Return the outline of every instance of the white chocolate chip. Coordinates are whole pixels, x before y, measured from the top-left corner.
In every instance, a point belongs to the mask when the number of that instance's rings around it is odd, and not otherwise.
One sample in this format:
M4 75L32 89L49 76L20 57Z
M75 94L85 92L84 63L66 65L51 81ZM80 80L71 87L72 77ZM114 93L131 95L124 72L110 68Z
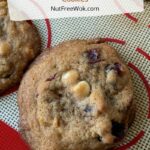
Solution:
M113 70L109 71L107 74L106 83L111 84L112 84L116 83L117 77L117 75L115 71Z
M1 42L0 45L0 55L2 56L6 56L10 54L10 47L9 43L5 42Z
M75 97L80 98L82 98L88 96L90 92L90 86L86 81L82 81L78 83L74 86L73 85L72 91Z
M63 84L66 85L70 85L76 83L79 77L79 73L75 70L71 70L69 71L64 74L63 73L62 80Z

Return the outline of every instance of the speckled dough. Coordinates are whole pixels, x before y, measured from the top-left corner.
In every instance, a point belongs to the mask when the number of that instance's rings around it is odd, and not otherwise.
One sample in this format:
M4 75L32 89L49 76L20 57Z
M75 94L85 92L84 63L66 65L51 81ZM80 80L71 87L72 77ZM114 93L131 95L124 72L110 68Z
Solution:
M132 101L133 97L133 91L130 74L127 67L120 58L115 49L98 39L93 40L76 40L64 42L51 49L48 49L39 56L31 66L25 75L20 86L18 96L18 101L20 113L20 126L22 135L30 145L33 150L104 150L114 146L114 143L122 138L125 134L134 117L134 106Z
M10 21L9 17L7 16L5 17L0 17L0 93L4 92L4 91L12 86L18 82L19 82L23 74L25 69L29 63L31 61L39 54L40 50L40 38L37 31L35 27L26 22L16 22Z

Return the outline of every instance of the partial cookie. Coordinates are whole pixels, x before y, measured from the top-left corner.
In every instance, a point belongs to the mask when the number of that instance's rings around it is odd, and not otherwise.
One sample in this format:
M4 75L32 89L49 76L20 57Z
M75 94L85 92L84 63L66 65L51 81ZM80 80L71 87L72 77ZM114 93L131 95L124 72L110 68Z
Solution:
M6 8L8 8L7 4L7 0L0 0L0 16L6 16L7 14L8 9Z
M115 49L102 41L97 39L95 40L75 40L62 43L50 50L49 49L41 54L30 67L23 79L20 86L18 96L18 101L20 113L20 125L22 134L33 150L104 150L113 146L116 141L122 139L127 131L129 126L133 120L134 116L133 93L131 78L128 68L121 59Z
M31 25L26 22L18 22L10 21L9 17L7 16L5 17L0 17L0 93L4 92L4 91L20 81L21 78L25 70L28 65L40 52L41 43L40 41L40 37L35 27Z

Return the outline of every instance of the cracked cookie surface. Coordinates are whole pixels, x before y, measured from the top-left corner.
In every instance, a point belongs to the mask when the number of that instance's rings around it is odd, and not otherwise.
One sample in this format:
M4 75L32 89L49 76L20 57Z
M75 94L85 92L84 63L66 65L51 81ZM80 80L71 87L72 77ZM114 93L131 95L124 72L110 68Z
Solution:
M114 48L96 39L97 40L75 40L64 42L51 49L48 49L39 56L33 63L25 75L20 86L18 96L18 101L20 113L20 126L22 134L33 150L104 150L113 146L119 140L123 138L134 117L133 92L132 84L130 74L128 69L124 62L123 62Z
M40 53L40 49L41 45L40 37L35 27L26 22L18 22L10 21L9 16L4 16L6 17L0 17L0 94L12 86L20 81L23 74L25 70L29 63L30 62Z

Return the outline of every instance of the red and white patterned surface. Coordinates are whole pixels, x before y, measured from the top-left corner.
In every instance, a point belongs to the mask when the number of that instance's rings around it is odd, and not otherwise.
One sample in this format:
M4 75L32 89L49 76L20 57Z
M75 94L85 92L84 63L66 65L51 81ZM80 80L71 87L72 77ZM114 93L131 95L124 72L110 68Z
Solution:
M134 95L136 103L136 116L135 120L122 144L117 147L116 150L128 150L126 149L135 150L150 150L150 2L145 4L145 11L141 13L131 14L127 14L108 16L97 17L75 18L68 18L45 20L37 20L31 22L38 28L42 38L43 48L53 46L65 40L74 39L83 39L101 37L103 38L116 48L129 67L133 78L134 90ZM16 92L9 93L9 91L6 95L0 98L0 119L4 121L8 124L14 129L18 130L18 126L19 114L16 99ZM0 147L0 150L14 150L10 143L10 147L5 149ZM2 122L0 122L0 131L2 131ZM12 138L11 141L16 140ZM6 140L11 140L7 138Z

